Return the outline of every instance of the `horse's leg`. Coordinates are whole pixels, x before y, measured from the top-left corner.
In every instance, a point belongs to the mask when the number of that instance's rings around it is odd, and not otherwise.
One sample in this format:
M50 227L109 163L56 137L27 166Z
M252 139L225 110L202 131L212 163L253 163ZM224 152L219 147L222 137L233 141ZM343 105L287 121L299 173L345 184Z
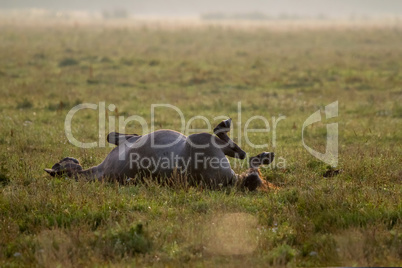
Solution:
M230 139L227 135L227 134L230 130L231 124L231 120L230 118L226 120L224 120L220 123L214 128L214 134L216 135L223 140L226 141L229 139L230 141Z
M115 132L110 132L107 137L107 141L112 144L119 145L130 139L131 139L130 142L134 142L134 141L142 136L135 134L123 134ZM137 139L132 139L135 137Z
M249 158L249 168L259 168L260 165L268 165L274 160L275 154L272 152L264 152L256 156L252 157Z
M221 140L225 142L228 146L228 148L223 148L223 150L230 150L235 154L237 158L241 159L245 159L246 157L246 153L232 140L230 138L227 134L230 130L231 123L231 119L227 119L218 124L214 129L214 134ZM231 152L226 152L224 151L225 154L231 156Z

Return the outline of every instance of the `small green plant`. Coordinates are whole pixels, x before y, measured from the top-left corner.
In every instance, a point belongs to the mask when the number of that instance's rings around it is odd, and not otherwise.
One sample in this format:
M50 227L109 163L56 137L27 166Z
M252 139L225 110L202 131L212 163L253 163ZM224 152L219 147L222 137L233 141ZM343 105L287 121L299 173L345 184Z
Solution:
M33 108L33 103L29 100L26 98L25 97L22 101L17 103L17 109L28 109Z
M10 179L6 174L4 170L0 169L0 186L5 186L10 183Z
M272 250L270 254L270 264L279 265L285 265L287 264L295 258L297 254L297 251L290 246L286 244L282 244Z
M143 225L140 223L131 227L127 230L120 227L116 230L109 230L104 234L100 235L100 239L104 247L105 254L109 254L121 256L132 256L137 253L147 253L151 248L151 243L144 229ZM97 240L96 243L100 243Z
M73 58L66 58L62 59L59 63L59 67L63 67L70 66L78 65L79 63L79 61Z

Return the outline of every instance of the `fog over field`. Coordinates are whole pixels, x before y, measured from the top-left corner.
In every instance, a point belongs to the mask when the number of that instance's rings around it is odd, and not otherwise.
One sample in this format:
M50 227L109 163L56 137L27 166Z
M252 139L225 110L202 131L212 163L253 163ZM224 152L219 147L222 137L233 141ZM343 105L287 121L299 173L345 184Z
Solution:
M366 16L370 17L387 16L400 16L402 13L402 1L396 0L340 0L336 1L330 0L286 0L280 1L268 0L264 1L260 0L239 1L223 0L218 1L208 0L203 1L191 0L151 0L147 1L131 0L116 0L118 1L94 0L85 1L73 0L68 1L62 0L39 0L35 1L23 0L16 0L12 1L0 1L0 9L29 9L33 8L46 9L65 11L77 10L88 11L99 11L111 9L123 9L131 14L138 15L169 16L196 16L200 14L211 13L243 13L258 12L263 13L269 16L277 16L285 14L295 15L304 17L315 16L320 16L334 18L356 16Z

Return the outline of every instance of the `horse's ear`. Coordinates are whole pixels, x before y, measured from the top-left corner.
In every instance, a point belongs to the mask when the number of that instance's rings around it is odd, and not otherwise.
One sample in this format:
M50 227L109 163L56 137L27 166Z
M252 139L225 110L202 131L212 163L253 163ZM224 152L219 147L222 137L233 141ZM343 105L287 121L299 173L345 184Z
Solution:
M45 168L44 171L45 171L50 175L54 177L56 175L56 171L52 169Z

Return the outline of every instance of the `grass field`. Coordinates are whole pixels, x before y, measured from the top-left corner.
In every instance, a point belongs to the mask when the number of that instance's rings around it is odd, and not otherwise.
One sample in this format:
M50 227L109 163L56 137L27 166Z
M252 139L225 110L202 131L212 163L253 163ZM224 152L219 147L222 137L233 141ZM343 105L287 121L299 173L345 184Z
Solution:
M1 22L0 30L0 267L39 266L168 266L233 267L278 265L289 266L402 266L401 202L402 188L402 29L400 25L383 27L320 27L316 28L224 27L213 25L203 27L121 26L40 23L36 28L34 23L21 24ZM51 178L43 170L66 156L77 157L85 168L100 163L113 147L82 149L69 143L64 131L64 120L69 110L78 103L115 104L116 110L107 112L106 131L112 126L109 117L140 115L151 125L151 104L172 104L182 111L187 122L192 116L205 116L214 125L221 121L216 116L233 117L234 128L231 136L250 156L265 151L275 151L277 159L283 159L283 165L275 165L261 170L265 179L279 187L276 191L243 192L235 190L212 191L195 188L161 186L154 183L123 186L107 183L90 183ZM302 145L301 132L303 123L312 113L335 101L339 102L339 117L306 128L306 145L325 152L326 123L337 122L339 126L339 168L344 171L336 177L324 178L323 174L328 167L308 153ZM78 140L88 142L99 141L98 111L82 110L73 117L73 133ZM265 148L253 148L237 130L244 129L246 121L256 114L269 119L271 132L249 133L250 142L270 145ZM177 112L161 107L155 115L155 128L181 129ZM271 117L287 116L276 127L276 147L272 147L274 138ZM142 133L141 125L133 122L124 130L128 133ZM264 128L262 120L254 120L249 127ZM203 121L195 120L190 127L205 128ZM239 173L246 168L236 165L234 170ZM241 101L241 116L237 115Z

